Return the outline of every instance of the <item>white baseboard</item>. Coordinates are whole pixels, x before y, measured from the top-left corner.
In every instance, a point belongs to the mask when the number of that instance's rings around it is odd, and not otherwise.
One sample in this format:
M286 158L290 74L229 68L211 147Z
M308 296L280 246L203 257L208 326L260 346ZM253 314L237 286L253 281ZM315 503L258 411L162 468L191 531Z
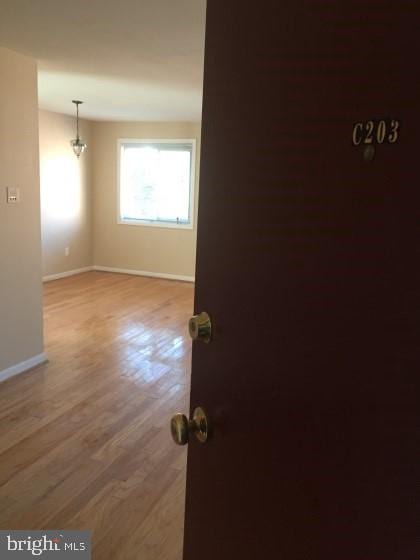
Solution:
M187 282L194 282L195 278L192 276L178 275L163 273L158 273L154 272L144 271L129 269L124 269L109 267L95 265L92 270L100 271L141 276L149 277L166 279L171 280L175 280Z
M64 278L93 270L94 266L90 266L82 268L68 271L67 271L60 273L49 275L43 277L43 282L48 282L50 281L59 279Z
M40 354L35 356L8 368L0 372L0 382L5 380L9 378L22 373L32 368L48 361L47 357L45 353Z

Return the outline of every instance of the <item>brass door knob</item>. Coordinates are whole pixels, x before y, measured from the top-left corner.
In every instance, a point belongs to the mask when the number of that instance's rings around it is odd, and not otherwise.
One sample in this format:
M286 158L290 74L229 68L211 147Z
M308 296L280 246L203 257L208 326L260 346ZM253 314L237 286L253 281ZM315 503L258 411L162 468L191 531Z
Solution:
M201 312L201 313L192 317L189 321L189 331L190 335L193 340L200 340L206 343L209 343L212 337L212 325L211 320L207 312Z
M172 437L175 443L179 445L184 445L188 443L190 435L194 434L201 443L205 443L207 441L209 434L209 423L205 412L201 407L197 407L194 411L192 419L190 421L184 414L178 413L173 416L170 424Z

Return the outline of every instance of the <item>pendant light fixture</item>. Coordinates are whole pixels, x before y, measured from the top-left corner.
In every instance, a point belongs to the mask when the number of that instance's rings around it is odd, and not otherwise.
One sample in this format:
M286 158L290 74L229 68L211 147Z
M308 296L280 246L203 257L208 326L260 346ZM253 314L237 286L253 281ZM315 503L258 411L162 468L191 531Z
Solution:
M79 158L82 153L83 153L87 146L87 144L82 141L79 136L79 105L83 103L82 101L76 100L71 101L76 105L76 116L77 132L76 139L71 140L70 143L77 158Z

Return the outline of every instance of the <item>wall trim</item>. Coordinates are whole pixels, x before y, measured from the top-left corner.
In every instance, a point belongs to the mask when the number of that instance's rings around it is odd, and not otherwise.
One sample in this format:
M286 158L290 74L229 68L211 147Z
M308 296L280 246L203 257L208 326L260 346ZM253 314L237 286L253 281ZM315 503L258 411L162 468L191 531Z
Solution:
M0 382L19 374L26 372L26 371L35 367L48 361L47 355L45 353L41 353L15 365L8 368L0 372Z
M59 279L64 278L93 270L95 268L93 266L89 266L83 268L71 270L55 274L45 276L42 278L43 282L47 282Z
M141 276L164 279L181 281L188 282L195 282L195 276L178 275L165 273L156 272L144 271L129 269L125 269L95 265L94 265L92 270L100 271Z

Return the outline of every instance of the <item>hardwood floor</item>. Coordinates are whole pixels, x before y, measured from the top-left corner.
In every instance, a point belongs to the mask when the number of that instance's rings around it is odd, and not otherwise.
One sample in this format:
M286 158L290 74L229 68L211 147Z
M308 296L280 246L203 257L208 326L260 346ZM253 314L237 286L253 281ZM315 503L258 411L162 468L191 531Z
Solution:
M0 384L0 529L83 529L92 531L93 555L94 560L181 560L182 543L186 449L173 445L167 425L173 412L188 410L191 344L188 336L187 323L193 304L193 285L185 283L109 273L91 272L45 284L45 344L49 363Z

